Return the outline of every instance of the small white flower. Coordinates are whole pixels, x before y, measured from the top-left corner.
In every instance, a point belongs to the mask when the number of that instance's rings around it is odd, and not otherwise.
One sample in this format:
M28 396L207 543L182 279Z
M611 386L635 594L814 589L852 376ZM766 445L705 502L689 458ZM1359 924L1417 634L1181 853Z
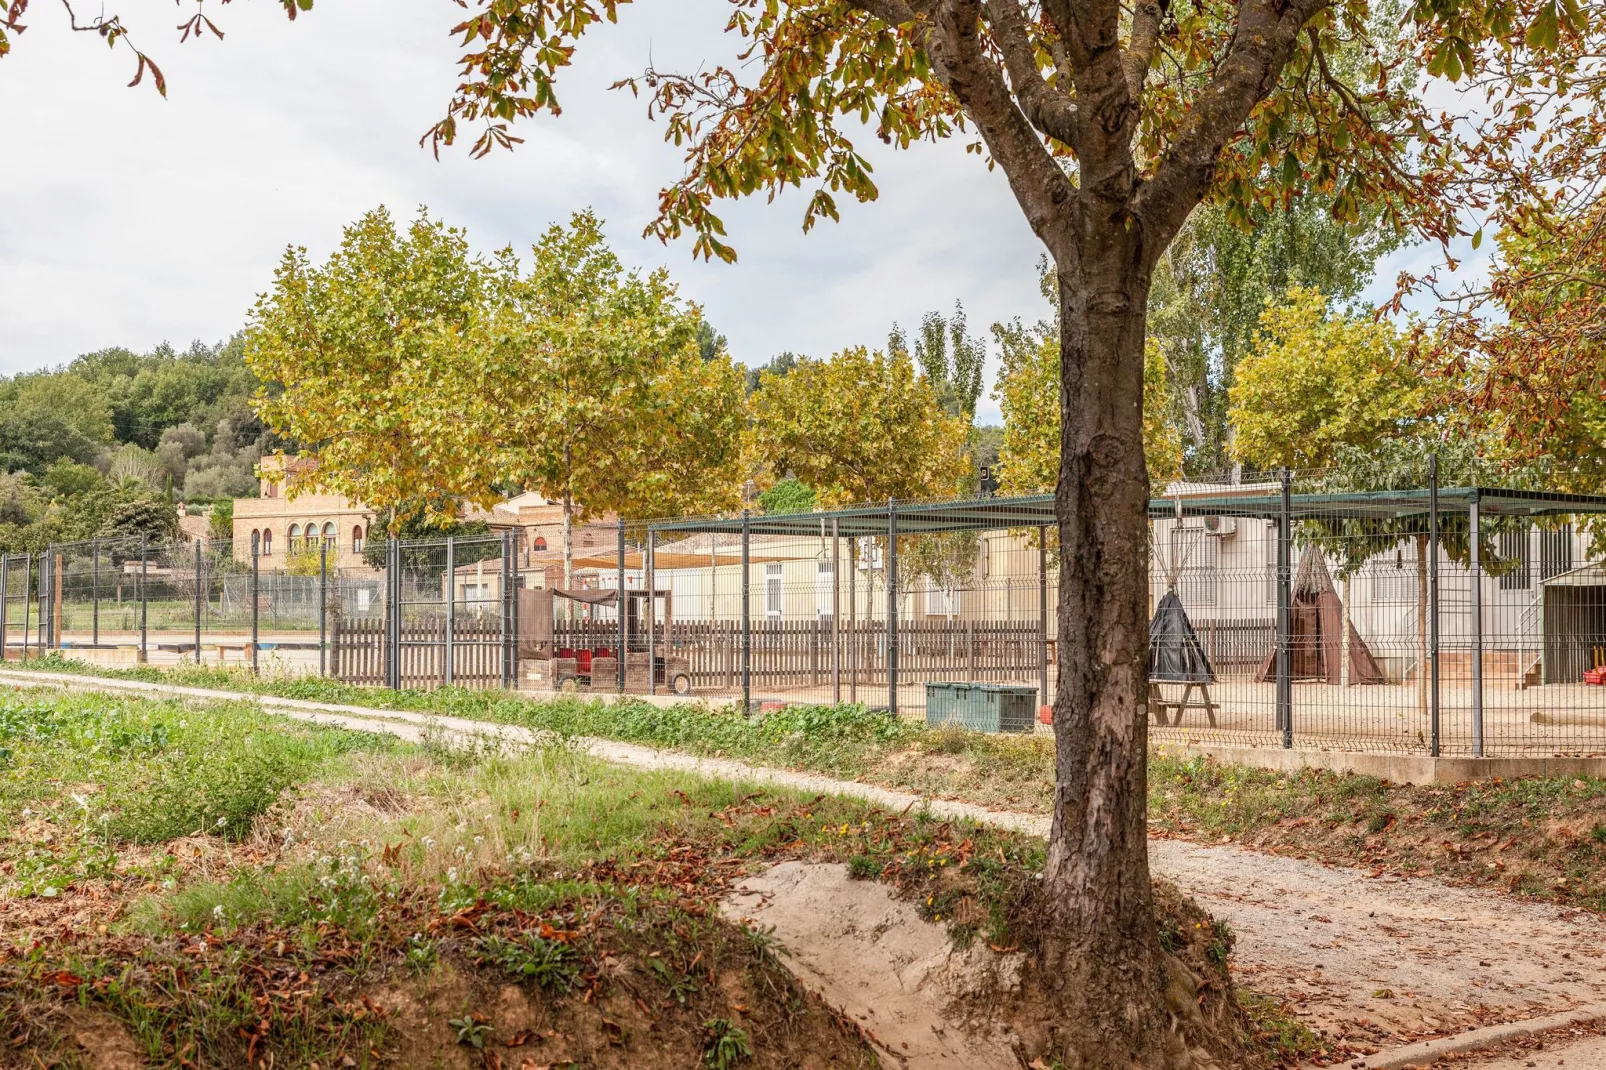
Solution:
M225 908L220 904L214 906L212 913L213 917L216 921L221 922L225 919Z
M222 828L226 826L227 822L226 817L222 817L220 816L216 823L216 828Z
M447 874L448 882L455 883L458 878L458 870L454 867L450 867Z

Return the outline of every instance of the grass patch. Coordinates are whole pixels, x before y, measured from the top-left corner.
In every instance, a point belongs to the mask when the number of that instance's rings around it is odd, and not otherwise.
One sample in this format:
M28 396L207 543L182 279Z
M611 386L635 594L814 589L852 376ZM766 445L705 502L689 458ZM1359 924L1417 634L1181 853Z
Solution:
M5 698L11 744L3 819L54 844L78 818L75 792L117 819L130 812L139 779L190 769L204 752L222 767L188 783L195 798L156 807L178 838L151 845L128 833L96 832L107 854L105 872L78 873L48 898L8 884L11 901L39 933L74 917L75 941L22 941L0 952L0 1040L71 1063L84 1014L98 1015L97 1035L120 1035L141 1057L162 1065L235 1066L249 1063L479 1066L484 1051L539 1065L787 1067L872 1065L862 1038L795 985L766 936L722 921L715 904L731 883L769 863L797 858L846 864L857 877L888 882L927 919L947 926L958 942L1024 948L1044 849L1039 840L917 813L888 814L867 803L610 766L558 745L523 753L452 753L267 718L247 704L188 703L18 692ZM868 748L880 729L861 712L828 716L802 711L797 719L747 725L741 731ZM1231 934L1211 928L1195 908L1173 904L1180 953L1223 980ZM225 813L222 800L239 799L239 823L207 828L189 815Z
M1593 778L1538 778L1421 788L1388 784L1375 778L1310 771L1284 774L1157 755L1150 759L1150 827L1161 834L1304 854L1331 862L1490 886L1514 894L1606 911L1606 781ZM579 696L526 697L499 691L386 691L318 679L277 679L217 668L107 670L52 657L36 662L39 667L381 707L522 725L568 737L597 737L823 773L936 797L958 798L992 807L1046 814L1052 804L1054 745L1048 735L1002 736L948 728L933 730L857 706L797 706L750 718L696 704L661 707L643 702L604 702ZM876 874L880 860L870 855L851 863L856 873Z
M304 782L358 752L386 753L400 746L390 738L302 725L268 716L252 703L186 705L180 702L43 691L0 692L0 892L16 896L56 897L77 881L139 876L164 881L172 870L173 856L159 850L128 854L120 849L129 845L157 846L192 835L240 841L289 786Z
M394 690L345 684L327 678L254 676L247 669L193 666L104 668L52 654L29 665L42 670L218 689L513 724L554 733L563 738L596 737L864 780L923 795L963 798L990 806L1045 811L1052 801L1053 747L1051 736L986 734L950 727L930 731L921 721L901 720L860 705L796 705L749 718L733 710L694 702L663 707L642 701L604 701L584 696L524 696L500 690Z

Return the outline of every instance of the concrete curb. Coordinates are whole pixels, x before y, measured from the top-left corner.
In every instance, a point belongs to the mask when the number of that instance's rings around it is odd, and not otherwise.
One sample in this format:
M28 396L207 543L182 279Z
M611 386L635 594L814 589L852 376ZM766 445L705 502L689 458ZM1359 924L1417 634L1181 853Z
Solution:
M1340 1065L1357 1070L1405 1070L1412 1067L1427 1067L1442 1058L1482 1048L1488 1048L1513 1040L1606 1018L1606 1004L1591 1004L1544 1017L1486 1027L1447 1037L1418 1042L1408 1046L1377 1053L1364 1059Z
M1327 770L1342 775L1368 775L1400 784L1439 785L1497 778L1510 779L1529 776L1606 776L1606 757L1432 757L1420 754L1396 754L1298 748L1251 747L1201 743L1178 743L1160 739L1150 745L1154 753L1177 758L1207 757L1218 762L1295 775L1305 769Z

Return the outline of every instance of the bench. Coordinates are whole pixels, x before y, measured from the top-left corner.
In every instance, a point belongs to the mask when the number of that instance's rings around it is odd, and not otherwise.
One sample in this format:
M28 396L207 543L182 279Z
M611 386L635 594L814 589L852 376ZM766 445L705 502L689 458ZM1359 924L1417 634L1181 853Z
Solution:
M1204 711L1210 727L1217 727L1216 713L1218 706L1211 698L1207 682L1185 682L1180 697L1173 700L1166 697L1162 686L1164 682L1151 680L1148 689L1148 704L1150 712L1159 726L1180 726L1188 709L1199 709ZM1168 713L1175 710L1174 719L1168 721ZM1192 697L1197 689L1201 697L1196 700Z

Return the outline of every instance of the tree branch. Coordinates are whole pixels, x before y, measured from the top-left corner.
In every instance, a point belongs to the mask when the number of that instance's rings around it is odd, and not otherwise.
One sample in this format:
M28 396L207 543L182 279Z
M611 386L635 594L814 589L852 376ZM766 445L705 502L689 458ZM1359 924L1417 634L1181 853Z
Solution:
M993 28L993 35L1002 53L1011 84L1022 113L1039 131L1069 147L1073 143L1077 106L1071 95L1050 85L1043 77L1037 65L1035 46L1031 40L1018 0L986 0L986 14Z
M1141 96L1146 78L1160 40L1160 30L1168 4L1162 0L1137 0L1128 46L1123 57L1123 66L1126 74L1129 95L1135 100Z
M982 0L861 0L852 0L858 8L885 20L896 8L913 15L912 32L914 42L926 51L938 76L977 127L992 156L1004 172L1032 230L1061 264L1074 263L1075 249L1066 213L1060 207L1075 194L1070 180L1047 149L1036 130L1017 104L994 61L986 55L981 38Z
M1248 0L1239 6L1238 22L1232 43L1215 76L1196 98L1196 102L1149 181L1142 185L1133 199L1133 212L1145 229L1145 267L1150 269L1209 188L1221 150L1241 129L1256 105L1270 93L1296 48L1301 31L1312 16L1330 5L1331 0L1304 0L1279 6L1274 0Z

